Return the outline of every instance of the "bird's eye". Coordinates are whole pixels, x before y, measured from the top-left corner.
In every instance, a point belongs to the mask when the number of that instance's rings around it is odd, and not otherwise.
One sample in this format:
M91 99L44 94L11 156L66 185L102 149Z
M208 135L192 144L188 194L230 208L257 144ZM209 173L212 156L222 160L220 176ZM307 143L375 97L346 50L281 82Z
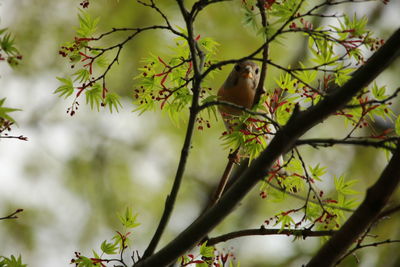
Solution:
M240 71L240 66L239 65L235 65L235 67L234 67L236 71Z
M258 67L255 71L256 75L257 74L259 73L259 69Z

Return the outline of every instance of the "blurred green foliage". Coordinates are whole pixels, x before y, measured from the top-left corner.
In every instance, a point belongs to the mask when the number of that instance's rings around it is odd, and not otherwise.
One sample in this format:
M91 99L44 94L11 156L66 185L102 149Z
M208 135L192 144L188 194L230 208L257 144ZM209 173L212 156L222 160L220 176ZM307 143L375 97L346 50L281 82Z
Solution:
M57 164L47 158L38 157L35 153L27 155L25 160L18 163L26 180L43 176L58 182L86 207L81 230L67 228L62 230L67 232L79 231L80 240L73 249L89 251L103 238L104 229L115 229L120 226L116 214L129 206L139 213L139 220L142 224L136 230L136 241L139 248L144 247L153 233L164 205L165 197L171 186L183 137L184 127L169 122L160 111L153 114L143 114L138 120L135 113L122 118L116 113L104 122L105 113L96 114L82 111L79 119L67 124L68 117L62 111L66 103L54 97L51 102L61 105L61 109L50 111L60 113L44 116L41 108L50 109L52 103L42 103L37 112L32 112L26 122L41 135L45 135L41 125L56 127L60 126L73 141L67 144L73 147L65 157L56 157ZM79 1L60 1L38 0L34 1L12 1L9 12L14 15L10 26L25 62L15 70L16 76L33 81L41 77L68 75L65 62L58 54L60 44L73 39L75 30L79 25L77 17ZM193 219L201 209L222 172L229 151L224 149L220 137L223 130L222 120L211 119L211 127L195 133L190 159L176 212L164 240L169 240ZM251 25L244 26L242 21L246 19L238 5L227 2L213 6L199 16L195 26L200 36L209 37L219 43L216 60L242 57L259 46L257 33ZM134 90L132 77L140 76L141 60L152 53L163 58L168 57L175 43L170 34L155 31L146 33L128 44L121 54L119 62L110 72L107 82L111 90L121 95L122 109L130 111L139 107L130 104ZM350 169L346 176L359 180L356 189L361 192L374 181L379 174L385 161L383 153L375 153L373 149L337 147L328 151L305 147L301 149L310 165L315 166L322 158L328 171L340 176L337 168ZM49 207L31 205L31 211L16 221L7 222L7 226L0 230L3 240L12 240L21 251L15 251L15 255L21 253L28 263L34 260L40 247L40 238L37 232L42 227L54 227L53 210ZM153 11L130 1L91 0L91 16L103 18L97 24L97 32L105 32L114 27L142 27L163 21ZM262 201L257 192L252 192L229 218L215 230L214 234L245 228L258 227L268 218L281 210L281 204L274 203L268 198ZM281 259L255 256L245 249L247 242L233 242L238 258L252 266L296 266L303 257L311 256L319 243L309 239L293 243L286 256L283 250ZM281 63L295 65L299 54L306 56L303 45L305 38L290 36L279 46L273 44L270 48L271 59ZM396 266L400 260L395 246L388 245L359 252L360 258L380 263L384 266ZM383 236L399 236L399 215L380 224L376 232ZM330 118L330 128L318 127L306 136L312 137L327 133L341 137L341 121ZM160 1L160 7L166 10L175 25L184 26L176 6L168 1ZM230 67L225 67L208 82L214 94L230 71ZM270 67L266 84L267 91L274 91L281 72ZM56 144L42 139L40 146L43 150ZM284 205L296 207L301 202L288 198ZM116 133L112 129L120 124L127 124L123 131ZM51 94L57 88L56 83L49 83L54 87L41 88ZM342 266L355 266L355 260L349 257ZM332 178L329 184L325 186L328 191L335 182ZM11 249L0 246L0 254ZM382 89L375 89L377 97L382 93ZM49 169L56 169L55 174L47 174ZM377 24L376 29L386 31ZM23 92L31 88L18 88ZM65 265L66 261L62 259L60 265ZM229 247L222 243L219 247ZM104 45L112 42L105 40ZM370 6L377 9L381 6ZM73 258L73 250L69 254Z

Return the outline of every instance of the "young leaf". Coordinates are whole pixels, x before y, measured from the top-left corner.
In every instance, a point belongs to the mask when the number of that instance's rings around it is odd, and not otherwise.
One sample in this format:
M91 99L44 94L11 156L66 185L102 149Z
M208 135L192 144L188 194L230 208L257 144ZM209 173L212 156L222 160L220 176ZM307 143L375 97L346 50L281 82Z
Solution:
M55 77L63 84L57 88L54 92L55 94L59 94L59 96L64 96L65 99L74 93L74 89L73 82L71 78L72 77L63 78L59 77Z
M91 109L94 109L95 105L98 111L102 100L102 88L100 84L96 83L90 88L92 89L86 89L85 92L86 99L86 103L90 105Z
M203 257L210 258L214 257L214 252L215 248L212 246L207 246L207 242L205 242L201 245L200 249L200 253Z
M77 30L77 35L80 37L90 37L95 33L97 25L99 21L99 18L97 18L93 19L90 15L89 13L82 11L81 12L78 16L79 20L79 27Z
M106 105L108 105L110 112L112 113L114 108L117 112L119 111L118 108L121 107L122 107L122 105L119 100L119 95L115 93L107 93L105 98L104 101Z
M400 115L399 115L396 120L395 124L395 128L396 134L400 136Z
M109 255L116 254L118 249L118 242L110 243L105 240L104 240L101 245L101 250L105 253Z
M26 267L27 265L22 263L22 259L20 255L17 259L14 255L10 255L12 256L9 258L2 256L0 256L0 267Z
M4 119L15 123L15 121L8 113L16 111L20 111L20 109L11 108L5 107L3 105L6 99L7 98L2 98L4 99L0 99L0 118L2 118Z
M338 193L340 193L344 195L352 195L360 193L350 188L359 181L355 180L351 180L346 182L344 176L340 176L339 178L334 177L334 181L335 187Z
M138 223L137 224L136 219L138 215L138 214L133 215L132 212L133 211L129 208L126 208L125 214L123 215L119 215L119 218L121 222L125 227L130 228L134 228L140 225L140 223Z

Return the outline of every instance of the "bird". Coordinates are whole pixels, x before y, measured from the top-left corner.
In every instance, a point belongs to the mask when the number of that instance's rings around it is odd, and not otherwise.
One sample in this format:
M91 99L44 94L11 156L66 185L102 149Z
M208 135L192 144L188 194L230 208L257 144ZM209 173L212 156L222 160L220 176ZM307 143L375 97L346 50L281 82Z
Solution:
M243 60L234 65L232 70L223 84L217 92L218 100L229 102L248 109L252 108L260 78L260 67L252 61L248 60ZM218 186L214 193L208 206L209 207L215 204L220 198L225 190L232 168L233 164L239 164L241 156L239 154L240 147L233 152L229 154L228 158L229 160ZM234 126L233 119L243 114L243 111L234 107L223 105L218 105L218 109L222 117L228 132L235 131ZM281 155L278 161L284 162ZM239 128L248 127L244 125L239 125ZM252 131L251 125L248 130Z
M252 61L248 60L244 60L239 62L235 65L227 78L217 93L218 97L218 100L229 102L248 109L252 108L260 78L260 67ZM243 111L234 107L223 105L218 105L219 112L220 112L227 130L230 133L238 129L238 127L235 127L234 120L237 117L243 114ZM240 156L234 152L228 157L236 163L240 160ZM269 128L270 133L276 133L277 129L272 124ZM253 131L252 126L238 125L239 129L244 127L248 127L247 130L251 132ZM282 155L280 156L277 162L283 163ZM267 115L272 119L272 115L268 113Z
M260 77L260 70L257 64L249 60L243 60L245 61L240 61L235 65L225 81L218 91L217 95L219 100L229 102L248 109L252 108L254 99L259 81ZM239 164L240 160L239 152L240 148L239 146L234 152L229 154L228 159L228 163L218 185L211 198L207 206L210 207L214 205L221 197L225 189L232 170L233 164ZM224 122L227 132L233 132L235 129L234 118L242 115L242 110L234 107L223 105L218 105L218 109ZM238 127L247 127L243 124Z
M244 60L235 64L232 70L223 84L220 88L217 94L218 96L218 100L220 100L232 103L242 107L250 109L253 105L253 103L260 77L260 69L258 65L252 61L248 60ZM233 132L235 128L235 124L234 119L242 115L242 111L239 109L234 107L223 105L218 105L218 109L221 115L226 128L229 133ZM239 163L240 159L238 152L239 148L227 157L233 162L237 164ZM244 125L240 125L239 128L245 127Z
M249 60L244 60L236 64L232 70L224 83L220 88L218 92L218 100L226 101L249 109L252 107L260 77L260 69L257 64ZM229 131L232 125L230 123L233 117L242 115L242 111L236 108L222 105L219 105L218 108L223 118L225 125Z

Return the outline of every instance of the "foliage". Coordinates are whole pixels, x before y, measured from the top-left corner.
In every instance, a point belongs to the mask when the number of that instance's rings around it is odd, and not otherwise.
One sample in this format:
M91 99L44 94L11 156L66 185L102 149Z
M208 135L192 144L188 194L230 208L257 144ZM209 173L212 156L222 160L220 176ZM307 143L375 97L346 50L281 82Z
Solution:
M162 17L164 24L138 28L115 28L99 35L95 32L100 19L91 17L88 12L82 11L78 14L79 25L74 40L63 45L59 53L77 70L69 76L57 78L61 84L54 92L62 97L74 99L67 111L71 116L75 114L79 105L78 99L85 91L86 103L93 109L108 106L111 113L121 107L118 94L110 92L106 83L109 70L117 63L124 45L142 32L161 29L173 34L171 53L167 55L151 55L143 59L134 83L133 95L134 111L140 113L161 110L177 125L187 122L188 128L184 146L173 189L168 197L163 217L168 221L182 176L193 129L202 130L211 127L211 119L216 117L216 105L223 105L213 93L210 82L221 67L244 60L261 61L280 71L273 85L250 110L241 106L242 116L232 116L229 129L223 132L221 137L224 146L232 151L240 149L240 153L249 158L249 165L268 148L271 141L288 122L300 112L314 107L327 99L350 80L358 68L366 63L365 51L376 52L385 42L366 28L368 21L366 17L319 13L322 7L345 4L355 1L326 1L314 6L303 0L267 1L244 0L236 4L241 6L243 14L243 23L251 26L256 37L264 43L260 48L242 58L223 61L218 60L218 41L208 37L203 37L193 32L192 24L198 13L207 6L222 1L199 1L194 4L190 13L182 12L186 23L186 29L171 25L168 18L154 1L137 1L137 3L152 9ZM353 212L360 202L353 196L358 194L355 188L357 180L344 174L336 177L327 173L327 166L308 165L299 148L295 144L283 159L278 159L268 173L258 174L262 178L259 195L264 199L283 203L289 194L303 201L299 207L290 207L265 220L264 224L278 226L280 231L299 229L303 231L339 230L347 215L343 212ZM346 105L339 108L333 115L343 122L343 139L304 143L315 147L342 144L353 144L358 142L392 151L397 141L400 130L400 121L391 109L391 100L400 92L375 83L359 91ZM93 252L93 257L86 257L77 252L72 262L79 266L104 266L108 263L125 263L122 256L127 246L129 233L122 234L118 231L111 242L104 241L101 245L102 255ZM283 46L286 37L294 34L302 36L307 47L308 54L293 64L284 65L267 58L266 53L259 59L259 54L271 44ZM217 257L217 250L203 243L199 249L199 255L187 254L178 259L182 267L194 264L198 266L225 266L227 255ZM137 227L136 216L127 210L124 216L119 216L122 223L127 229ZM377 132L372 125L377 120L396 121L392 128ZM108 47L102 41L117 32L125 36ZM333 179L334 187L329 193L320 190L318 184ZM313 25L312 17L329 18L337 23ZM120 259L102 257L120 252ZM182 1L178 1L179 9L184 9ZM114 55L110 62L107 55ZM159 229L164 229L165 225L160 224Z
M5 29L0 29L0 61L7 61L7 63L11 66L15 66L19 64L19 62L22 58L22 57L19 52L15 45L15 40L12 36L11 33L8 32L7 28L3 28Z
M10 255L12 256L9 259L8 257L0 256L0 267L26 267L27 265L22 263L22 259L20 255L17 259L14 255Z
M235 258L234 254L230 251L226 252L217 250L214 246L207 246L207 241L199 246L199 256L192 255L194 254L183 255L178 261L179 266L193 266L194 263L196 267L220 266L228 266L229 263L229 267L240 267L240 263L235 264Z
M124 262L123 256L125 251L129 245L132 241L131 234L130 230L139 226L141 224L137 222L137 214L133 215L131 208L126 208L126 212L122 215L118 215L119 220L124 228L124 232L115 231L118 233L112 237L111 241L104 240L100 246L101 254L99 254L93 250L93 256L91 257L83 256L80 252L75 252L75 257L71 260L71 264L75 264L75 266L80 267L89 267L106 266L107 263L113 264L113 265ZM118 258L107 258L107 255L114 255L119 253L120 257ZM133 254L132 258L134 261L135 254Z
M6 107L4 105L6 99L4 98L2 99L0 99L0 118L4 120L4 121L8 121L14 123L15 123L15 121L9 114L9 113L21 110L19 109L18 109ZM2 123L1 125L3 125Z
M9 65L13 67L17 66L22 58L18 50L15 45L15 40L12 36L8 31L6 27L5 29L0 29L0 61L6 61ZM3 132L7 132L11 131L11 125L15 124L15 120L11 117L9 113L21 110L15 108L5 107L4 105L6 98L0 98L0 138L3 137ZM26 140L26 137L21 136L17 137L22 140ZM6 133L4 136L10 137Z
M69 59L72 68L79 68L72 74L66 78L56 77L62 84L53 92L66 98L74 96L73 102L67 111L72 117L76 112L79 105L77 100L82 93L85 92L86 100L86 104L89 104L92 109L96 108L98 110L102 107L108 106L110 112L117 111L122 106L119 99L120 98L117 94L108 92L106 85L105 76L111 67L118 59L119 51L113 61L108 66L108 60L102 55L107 51L113 48L103 49L89 46L89 42L101 39L92 37L96 30L100 18L92 18L89 13L82 10L78 16L79 24L74 41L65 43L60 49L59 54ZM96 77L96 73L101 73L101 71L105 71Z

